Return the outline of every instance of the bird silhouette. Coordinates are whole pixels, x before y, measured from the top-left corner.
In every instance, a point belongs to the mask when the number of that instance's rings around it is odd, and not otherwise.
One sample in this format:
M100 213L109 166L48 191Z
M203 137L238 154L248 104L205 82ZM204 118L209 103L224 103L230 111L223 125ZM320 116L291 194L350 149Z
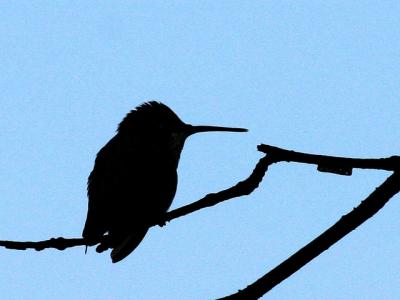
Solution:
M198 132L217 131L243 132L247 129L210 126L193 126L182 122L176 114L167 106L159 102L152 101L144 103L128 113L119 125L116 135L98 152L93 169L88 179L88 213L82 236L88 241L100 242L96 249L97 253L112 248L111 258L114 263L123 259L131 253L139 244L147 233L150 224L157 221L166 213L174 198L177 186L177 168L181 152L187 137Z

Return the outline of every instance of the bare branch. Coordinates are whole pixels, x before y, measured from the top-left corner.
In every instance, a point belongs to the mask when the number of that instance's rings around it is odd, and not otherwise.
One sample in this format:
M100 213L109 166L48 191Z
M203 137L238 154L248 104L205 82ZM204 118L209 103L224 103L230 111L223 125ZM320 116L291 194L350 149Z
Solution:
M368 169L377 169L391 171L395 171L400 169L400 156L394 156L386 158L375 159L371 159L349 158L332 156L309 154L284 149L269 145L261 144L256 148L260 151L267 154L267 156L273 156L278 161L296 162L301 163L314 164L318 165L320 171L325 171L337 173L344 175L351 175L351 171L353 168ZM340 170L348 170L345 174L340 173Z
M390 177L370 194L359 206L343 217L335 224L307 245L269 272L255 282L244 289L234 294L220 299L220 300L235 299L258 299L274 287L297 271L312 260L374 215L396 194L400 191L400 172L394 172Z
M318 165L318 171L331 172L343 175L351 175L353 168L376 169L395 171L392 175L354 210L342 218L333 226L315 240L244 290L221 299L255 299L261 296L288 277L365 221L382 208L388 200L400 190L400 157L396 156L378 159L360 159L317 155L297 152L266 145L259 145L258 149L267 155L260 159L252 173L248 178L225 190L207 195L203 198L193 203L174 210L167 213L162 220L154 220L148 227L158 225L162 226L167 222L186 215L206 207L210 207L223 201L250 194L258 187L269 166L274 163L283 161L305 163ZM23 250L28 249L34 249L38 251L48 248L53 248L61 250L76 246L92 246L107 239L107 234L98 241L90 241L79 238L66 239L61 237L37 242L0 241L0 245L9 249Z
M250 176L246 179L238 183L234 186L225 190L207 195L198 201L171 211L166 214L162 220L157 220L148 226L151 227L157 225L163 226L165 223L203 208L212 206L226 200L249 194L258 187L270 164L276 162L268 157L262 157L259 161ZM103 239L107 239L107 235L104 235L101 240L95 241L93 240L89 241L82 238L70 238L70 239L61 237L52 239L34 242L28 241L23 242L19 241L0 241L0 246L10 249L19 250L34 249L38 251L48 248L63 250L67 248L78 246L92 246L100 243Z
M35 249L36 251L40 251L48 248L52 248L60 250L63 250L71 247L88 245L89 246L97 244L99 242L90 243L81 238L66 238L60 237L58 238L52 238L48 240L39 241L35 242L27 241L23 242L17 241L0 241L0 246L10 249L18 250Z
M174 219L188 214L201 209L215 205L226 200L238 197L252 193L259 185L263 178L268 168L268 166L276 162L276 161L268 156L265 156L259 160L250 176L246 179L227 189L216 193L212 193L207 195L201 199L195 202L190 204L171 211L166 214L164 220L161 224L157 223L151 225L155 225L157 224L161 225L166 222L170 221Z

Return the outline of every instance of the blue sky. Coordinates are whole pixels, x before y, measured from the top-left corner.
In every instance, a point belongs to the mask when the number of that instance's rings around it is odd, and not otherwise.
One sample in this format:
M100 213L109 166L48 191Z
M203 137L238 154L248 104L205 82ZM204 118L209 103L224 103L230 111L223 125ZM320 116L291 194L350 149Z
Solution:
M111 138L124 115L140 103L153 99L165 102L187 123L245 127L251 130L247 134L210 133L188 139L181 157L178 190L172 208L192 202L206 194L229 187L248 175L261 155L256 150L257 143L265 143L300 151L341 156L364 157L382 157L399 154L400 70L400 5L398 1L193 1L122 1L102 2L78 1L3 1L0 5L0 149L1 239L38 240L60 236L79 237L87 214L86 181L98 150ZM390 174L382 171L355 171L352 178L317 172L313 166L282 163L271 168L259 189L249 196L233 200L174 221L162 228L153 228L138 249L121 263L112 264L108 254L98 254L91 248L85 256L83 248L37 252L0 249L0 294L5 299L210 299L230 294L254 281L323 231L355 206ZM400 235L399 200L397 195L381 212L268 294L268 299L392 299L400 294Z

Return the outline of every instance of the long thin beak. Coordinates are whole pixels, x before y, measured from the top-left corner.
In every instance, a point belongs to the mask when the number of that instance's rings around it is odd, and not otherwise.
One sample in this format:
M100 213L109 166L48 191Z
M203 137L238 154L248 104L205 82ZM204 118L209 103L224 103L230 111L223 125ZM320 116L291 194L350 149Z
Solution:
M242 128L223 127L217 126L199 126L187 125L186 130L185 130L189 136L190 135L197 133L204 132L221 131L219 132L246 132L249 130Z

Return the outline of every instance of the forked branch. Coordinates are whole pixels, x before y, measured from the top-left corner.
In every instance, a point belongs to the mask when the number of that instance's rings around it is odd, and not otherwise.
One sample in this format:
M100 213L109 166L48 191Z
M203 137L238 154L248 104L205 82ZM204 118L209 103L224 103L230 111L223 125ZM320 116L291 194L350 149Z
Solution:
M156 220L148 226L163 225L167 222L204 208L212 206L224 201L252 193L260 184L269 166L278 162L292 162L312 164L318 165L318 171L329 172L344 175L351 175L354 168L394 171L392 175L356 208L342 218L334 225L310 243L255 282L243 290L221 299L257 299L309 262L375 214L396 194L400 191L400 156L376 159L368 159L350 158L329 156L310 154L292 151L272 146L262 144L258 146L258 150L266 154L258 163L249 177L228 189L216 193L212 193L193 203L168 212L162 220ZM34 249L38 251L48 248L53 248L61 250L76 246L92 246L102 241L90 241L80 238L65 238L61 237L37 242L0 241L0 246L17 250Z

